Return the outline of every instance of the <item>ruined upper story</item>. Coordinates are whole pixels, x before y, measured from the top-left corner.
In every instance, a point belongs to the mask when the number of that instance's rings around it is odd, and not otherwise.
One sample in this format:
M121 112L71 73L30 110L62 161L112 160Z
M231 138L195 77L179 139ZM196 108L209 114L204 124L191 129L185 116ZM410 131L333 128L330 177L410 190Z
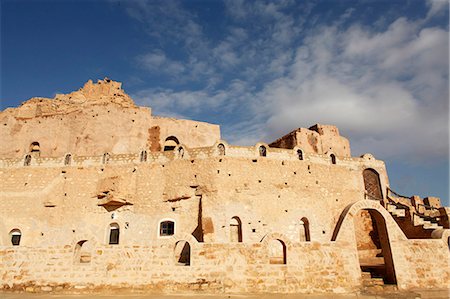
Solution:
M270 147L292 149L295 147L300 147L305 153L326 154L344 157L351 157L350 145L347 138L340 136L338 128L334 126L328 125L316 124L308 129L304 128L299 128L291 132L269 144Z
M218 125L195 121L152 116L150 108L137 106L121 87L121 83L107 79L93 83L90 79L80 90L67 94L57 94L53 99L37 97L30 99L17 108L8 108L0 113L0 134L2 141L0 145L0 158L21 158L30 153L38 153L41 158L50 158L61 157L69 153L78 156L93 156L105 153L118 154L134 153L143 150L154 152L162 151L165 147L172 148L180 143L190 147L212 146L220 137L220 129Z
M0 159L12 159L23 158L28 154L33 154L35 158L58 158L66 155L92 157L108 153L114 155L138 153L142 151L157 152L173 149L181 144L190 148L209 147L221 139L219 126L203 122L152 116L151 108L137 106L122 88L122 84L106 78L95 83L90 80L79 90L66 94L57 94L53 99L38 97L32 98L16 108L9 108L0 113L0 135L2 139L0 146ZM334 157L351 157L349 141L340 135L338 130L335 126L316 124L308 129L304 128L297 129L268 145L268 147L290 149L299 148L304 153L322 154Z

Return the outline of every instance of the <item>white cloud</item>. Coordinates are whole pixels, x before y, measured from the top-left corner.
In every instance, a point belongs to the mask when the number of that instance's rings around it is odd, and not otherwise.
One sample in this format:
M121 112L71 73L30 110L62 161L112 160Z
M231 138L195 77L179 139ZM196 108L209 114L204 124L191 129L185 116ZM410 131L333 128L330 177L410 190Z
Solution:
M351 139L354 154L372 152L383 159L393 157L405 161L446 159L448 155L448 88L449 40L447 28L433 27L426 20L446 9L442 2L429 1L429 11L423 19L411 20L400 16L383 30L357 23L347 28L342 24L356 13L350 7L331 25L318 24L308 29L303 26L305 16L310 13L312 5L304 6L304 15L297 16L289 11L290 0L272 3L260 2L226 1L227 12L235 22L226 29L226 35L215 42L206 38L195 16L172 4L168 7L173 13L164 12L164 28L181 21L187 26L168 28L168 34L179 39L187 54L185 61L169 59L161 50L154 50L139 57L143 66L151 70L162 70L182 79L205 83L203 88L179 91L171 88L142 90L133 95L138 101L153 106L155 114L176 111L182 116L198 118L209 113L220 113L231 118L221 130L230 143L251 144L260 140L271 141L299 126L306 127L318 122L337 125L342 133Z
M432 17L436 15L438 15L444 11L449 9L449 4L448 0L427 0L427 4L429 7L429 11L428 11L426 19L430 19Z

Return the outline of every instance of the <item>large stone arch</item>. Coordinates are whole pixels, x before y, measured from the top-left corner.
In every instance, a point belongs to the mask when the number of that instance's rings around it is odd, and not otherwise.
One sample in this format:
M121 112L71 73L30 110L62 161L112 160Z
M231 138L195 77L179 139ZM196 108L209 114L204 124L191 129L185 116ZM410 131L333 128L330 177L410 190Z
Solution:
M392 249L392 244L399 241L407 241L406 237L390 214L382 207L378 201L368 200L362 200L347 206L343 211L333 234L332 241L347 243L351 248L355 249L357 254L359 265L362 271L371 275L378 275L387 283L396 284L397 281L394 258L394 253ZM373 225L377 227L377 239L381 247L377 247L381 250L378 260L376 261L371 258L368 260L364 256L366 251L359 248L358 243L358 239L356 235L357 219L357 215L359 211L367 211L373 219Z
M378 201L368 200L362 200L351 204L346 207L341 214L332 236L332 241L355 241L354 235L353 218L360 210L374 210L378 212L384 219L389 236L390 241L407 240L406 236L392 217L389 213Z

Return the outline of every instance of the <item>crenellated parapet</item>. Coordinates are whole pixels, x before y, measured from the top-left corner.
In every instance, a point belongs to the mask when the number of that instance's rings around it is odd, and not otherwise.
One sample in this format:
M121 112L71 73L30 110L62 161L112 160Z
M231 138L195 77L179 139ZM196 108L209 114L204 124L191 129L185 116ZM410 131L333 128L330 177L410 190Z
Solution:
M144 150L136 153L120 154L105 153L101 155L87 156L79 156L68 153L63 156L48 158L36 156L31 153L26 155L22 158L6 158L0 159L0 168L37 167L83 167L109 165L121 165L139 163L168 163L177 160L188 160L207 159L219 157L254 160L262 159L267 160L292 161L307 161L320 164L337 164L350 166L353 163L359 163L363 162L376 165L384 165L384 161L376 160L372 154L366 154L359 157L354 157L336 156L332 151L325 154L320 154L308 152L297 146L292 149L278 148L271 147L264 143L258 143L253 146L240 146L230 145L226 142L222 140L218 140L213 146L206 147L190 148L183 144L176 145L172 150L155 152Z

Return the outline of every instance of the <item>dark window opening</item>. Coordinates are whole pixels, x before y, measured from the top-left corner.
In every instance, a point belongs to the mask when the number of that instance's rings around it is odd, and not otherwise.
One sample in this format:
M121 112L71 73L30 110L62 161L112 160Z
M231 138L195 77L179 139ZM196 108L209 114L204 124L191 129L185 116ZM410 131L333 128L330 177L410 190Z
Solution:
M37 142L32 142L30 146L30 152L32 153L39 154L40 152L40 144Z
M259 149L259 155L262 157L266 157L267 153L267 150L265 146L260 146Z
M297 155L299 160L303 160L303 152L301 150L297 150Z
M160 227L160 235L163 236L167 236L174 235L174 222L172 221L163 221L165 222L161 222Z
M119 240L120 230L118 225L116 224L111 224L110 227L110 233L109 240L109 244L113 245L114 244L119 244Z
M218 145L218 149L219 153L220 156L224 156L225 154L225 148L224 143L223 145L222 143Z
M10 232L11 237L11 242L13 246L19 246L20 244L21 237L21 233L20 230L16 229L15 229Z
M330 155L331 161L332 164L336 164L336 156L333 154Z
M165 139L164 147L164 151L171 151L175 149L180 143L178 139L174 136L170 136Z
M143 150L145 151L141 151L140 156L140 162L146 162L147 160L147 151Z
M30 166L32 158L31 155L26 155L24 159L24 166Z
M71 163L72 158L71 154L67 154L65 157L64 161L64 165L70 165Z

